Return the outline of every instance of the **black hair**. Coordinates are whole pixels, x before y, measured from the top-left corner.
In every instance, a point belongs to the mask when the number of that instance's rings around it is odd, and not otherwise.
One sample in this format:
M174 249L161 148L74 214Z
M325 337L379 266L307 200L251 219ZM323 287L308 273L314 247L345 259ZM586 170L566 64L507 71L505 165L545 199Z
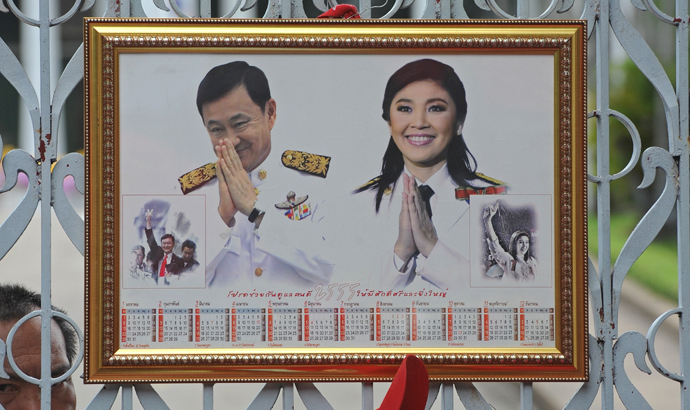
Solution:
M171 234L165 234L161 236L161 243L164 239L171 238L173 242L173 245L175 245L176 241L173 235Z
M467 106L465 89L463 84L451 66L432 59L422 59L408 63L396 71L389 79L384 92L384 98L382 104L382 116L385 121L390 122L390 109L393 99L397 93L407 86L418 81L430 80L439 84L442 88L448 92L456 107L456 120L459 125L464 124L467 112Z
M211 69L199 84L196 101L199 113L203 117L203 105L207 103L214 102L220 99L233 90L244 85L252 101L264 112L266 104L271 98L270 90L267 78L262 70L243 61L235 61L230 63L217 66Z
M41 309L41 295L19 284L0 284L0 322L18 321L23 317L32 312ZM56 322L62 334L65 341L66 352L69 363L72 365L77 356L79 347L78 336L76 331L68 321L62 317L54 316L52 319ZM64 310L51 305L51 310L65 314Z
M530 245L527 251L524 256L524 260L527 261L532 257L532 244L531 235L525 231L519 230L514 232L511 236L509 247L509 252L513 259L517 260L517 242L519 238L523 236L527 237Z
M193 250L194 252L196 249L196 243L188 239L184 241L181 246L181 249L184 249L185 247Z
M410 84L419 81L430 80L435 82L448 92L456 107L456 121L458 126L464 124L467 112L467 104L464 86L452 67L432 59L422 59L408 63L396 71L389 79L385 89L382 107L382 118L390 123L390 110L393 99L397 93ZM460 186L471 186L471 181L477 178L475 171L477 167L476 160L469 150L462 135L461 133L452 138L448 147L447 163L448 171L453 181ZM382 161L382 167L380 177L357 189L355 193L361 192L365 190L376 190L376 212L378 213L385 189L395 185L404 169L404 162L402 153L391 137Z

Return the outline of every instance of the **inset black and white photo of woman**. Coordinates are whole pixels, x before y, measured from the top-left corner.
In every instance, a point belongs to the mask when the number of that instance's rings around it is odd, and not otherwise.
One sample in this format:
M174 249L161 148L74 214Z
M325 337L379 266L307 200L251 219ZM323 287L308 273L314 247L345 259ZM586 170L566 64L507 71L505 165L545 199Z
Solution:
M485 206L482 217L486 234L486 242L488 250L485 267L487 277L497 279L523 281L529 282L535 280L538 269L534 232L534 211L532 207L528 206L521 208L513 209L503 206L503 211L501 216L501 201L497 199L494 204ZM509 240L499 240L497 229L503 238L509 235Z
M476 222L473 227L476 231L473 237L473 249L474 256L472 269L474 278L473 285L510 287L515 286L542 286L550 283L552 260L550 249L551 227L551 213L547 205L551 202L549 196L533 195L503 195L482 198L478 201L473 198L473 218Z

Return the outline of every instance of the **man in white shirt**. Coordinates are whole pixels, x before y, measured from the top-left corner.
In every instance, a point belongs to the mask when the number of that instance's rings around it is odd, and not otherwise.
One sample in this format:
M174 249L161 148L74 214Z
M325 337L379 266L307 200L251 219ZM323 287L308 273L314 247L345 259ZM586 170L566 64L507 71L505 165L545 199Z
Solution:
M207 286L240 289L309 290L319 283L327 284L333 272L333 266L321 224L326 215L323 194L325 187L325 178L330 158L297 151L285 151L282 155L272 150L271 131L277 119L277 102L271 97L268 82L263 71L242 61L236 61L212 68L200 84L197 96L197 106L217 157L215 168L217 179L204 188L207 203L218 204L216 215L207 215L207 226L221 225L225 231L220 236L225 244L218 253L208 254L211 260L206 269ZM289 194L296 193L298 201L286 201ZM212 233L207 235L207 242L220 240ZM213 164L200 168L208 171ZM214 244L208 243L206 249L212 249Z

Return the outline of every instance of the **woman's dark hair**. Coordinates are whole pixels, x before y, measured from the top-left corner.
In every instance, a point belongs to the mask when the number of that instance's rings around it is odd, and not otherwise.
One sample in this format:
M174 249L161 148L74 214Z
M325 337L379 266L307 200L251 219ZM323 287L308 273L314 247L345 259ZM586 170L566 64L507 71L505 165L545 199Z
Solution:
M384 98L382 104L382 117L386 122L390 122L390 110L393 99L397 93L409 85L415 82L429 80L438 83L451 97L456 107L456 120L458 124L463 124L465 120L467 111L467 105L464 86L452 67L432 59L422 59L408 63L396 71L389 79L384 92Z
M524 260L527 261L532 257L532 249L531 244L532 242L530 234L525 231L519 230L514 232L511 236L509 247L509 252L513 259L517 260L517 242L519 238L523 236L527 237L530 245L527 251L524 256Z
M458 126L464 124L467 112L467 105L464 86L452 67L432 59L422 59L408 63L396 71L389 79L385 89L382 107L382 118L390 124L390 110L394 96L404 88L414 82L429 80L435 82L448 92L456 107L456 121ZM460 134L452 138L448 148L447 163L448 171L453 181L460 186L471 186L470 181L476 179L476 160L465 144L464 137ZM358 189L354 192L361 192L365 190L376 190L376 212L378 213L384 192L389 186L394 186L404 169L403 155L391 137L382 162L382 168L380 177Z

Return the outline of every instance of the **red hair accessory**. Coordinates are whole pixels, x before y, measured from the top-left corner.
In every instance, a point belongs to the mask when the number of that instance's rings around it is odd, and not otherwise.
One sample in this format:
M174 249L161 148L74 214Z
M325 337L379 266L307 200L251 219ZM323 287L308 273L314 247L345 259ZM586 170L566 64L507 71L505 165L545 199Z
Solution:
M357 9L354 5L348 4L339 4L318 16L317 18L329 18L352 19L361 19Z
M408 355L403 361L394 378L389 389L378 410L424 410L426 405L429 388L428 373L423 362L414 355Z

